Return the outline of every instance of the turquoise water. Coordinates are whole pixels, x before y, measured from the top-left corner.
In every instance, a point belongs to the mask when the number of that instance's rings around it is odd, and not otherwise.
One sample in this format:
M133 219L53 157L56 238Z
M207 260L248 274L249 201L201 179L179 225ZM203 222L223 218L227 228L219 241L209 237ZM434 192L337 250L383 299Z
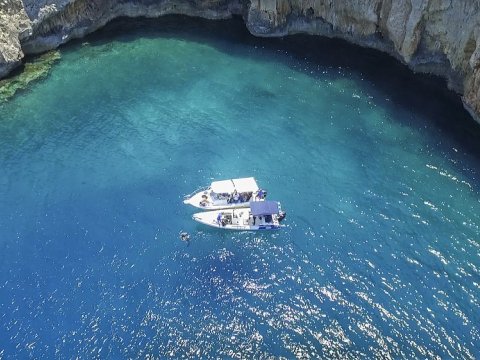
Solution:
M0 106L0 358L163 358L167 357L316 358L480 358L480 178L480 131L438 80L415 76L381 54L352 47L342 42L298 36L289 40L250 38L239 21L211 23L185 18L166 18L158 21L118 22L91 37L65 47L49 77ZM195 209L182 205L183 196L215 179L252 176L287 210L286 229L275 233L226 233L195 224L190 218ZM189 246L178 239L180 230L192 234Z

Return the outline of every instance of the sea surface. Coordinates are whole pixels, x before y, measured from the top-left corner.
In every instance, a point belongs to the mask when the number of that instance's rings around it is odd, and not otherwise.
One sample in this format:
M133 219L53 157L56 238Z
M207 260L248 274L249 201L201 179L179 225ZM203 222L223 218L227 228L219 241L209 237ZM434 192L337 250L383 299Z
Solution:
M257 39L249 35L240 20L213 22L177 17L155 20L117 21L94 35L62 47L61 58L46 77L0 105L0 359L248 358L411 359L480 359L480 130L441 80L415 75L394 60L378 52L357 48L341 41L299 36L283 39ZM190 218L196 209L182 204L183 197L213 180L253 176L287 212L286 228L277 232L226 232L199 225ZM180 241L179 232L189 232L190 243Z

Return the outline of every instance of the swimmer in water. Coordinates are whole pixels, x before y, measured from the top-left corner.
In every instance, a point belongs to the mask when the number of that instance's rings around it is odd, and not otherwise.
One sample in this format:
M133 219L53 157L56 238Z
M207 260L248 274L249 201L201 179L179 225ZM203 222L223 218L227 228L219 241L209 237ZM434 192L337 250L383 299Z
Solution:
M190 235L186 232L180 232L180 237L181 241L183 241L187 243L187 247L190 243Z

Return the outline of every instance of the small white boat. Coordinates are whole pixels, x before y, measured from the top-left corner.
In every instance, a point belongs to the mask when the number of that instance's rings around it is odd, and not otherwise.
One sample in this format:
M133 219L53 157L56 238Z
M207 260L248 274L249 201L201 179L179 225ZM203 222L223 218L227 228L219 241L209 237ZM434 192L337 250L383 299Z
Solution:
M281 211L279 202L273 201L259 201L257 202L250 202L249 207L238 208L209 211L197 213L192 216L194 220L203 224L218 228L233 230L245 230L249 231L264 230L274 230L285 226L280 223L285 218L286 213Z
M198 208L208 210L232 208L248 207L250 202L255 201L261 201L265 199L266 191L260 189L252 176L247 178L231 179L227 180L215 181L207 188L197 192L191 196L188 196L183 202Z

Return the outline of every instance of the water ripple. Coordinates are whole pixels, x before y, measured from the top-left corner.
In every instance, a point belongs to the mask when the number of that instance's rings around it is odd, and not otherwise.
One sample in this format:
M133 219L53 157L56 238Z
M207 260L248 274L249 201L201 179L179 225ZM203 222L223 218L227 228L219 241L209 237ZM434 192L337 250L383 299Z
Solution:
M480 271L478 158L463 128L443 128L463 114L447 97L426 95L435 89L401 80L410 76L400 67L386 77L375 54L363 57L358 49L346 56L342 45L328 46L317 54L298 56L300 49L321 49L322 45L294 47L287 38L279 42L249 38L243 26L233 29L223 24L214 32L204 23L180 28L169 22L165 27L150 29L140 26L128 35L110 34L63 50L62 60L52 70L50 77L0 107L0 316L2 320L0 358L259 358L337 358L346 359L451 358L474 359L479 357ZM214 179L253 175L288 212L285 229L275 233L227 233L206 228L190 221L193 210L182 205L182 196ZM369 65L361 70L340 65L347 57ZM192 235L189 245L177 239L181 230ZM385 88L384 78L395 85Z

